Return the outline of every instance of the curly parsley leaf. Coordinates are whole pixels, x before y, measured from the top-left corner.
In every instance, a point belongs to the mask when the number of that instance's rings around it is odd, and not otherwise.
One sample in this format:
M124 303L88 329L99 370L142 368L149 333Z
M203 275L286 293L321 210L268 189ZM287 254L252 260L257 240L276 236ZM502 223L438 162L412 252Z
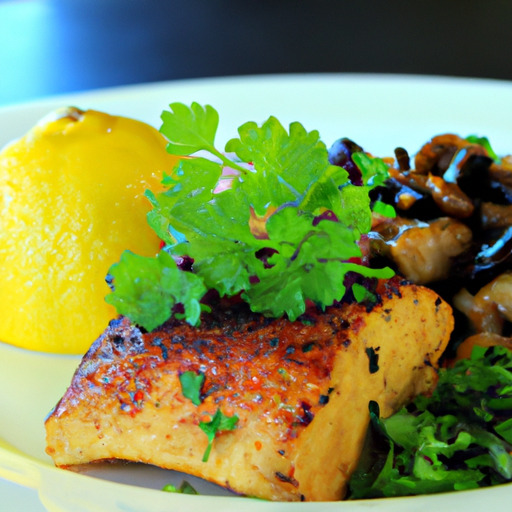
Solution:
M120 314L127 316L150 331L168 320L171 315L173 307L179 304L183 305L185 320L194 326L198 324L201 311L199 300L207 290L200 278L192 273L180 271L172 257L164 251L160 252L156 258L143 257L126 250L122 255L120 261L111 267L109 273L112 277L115 287L114 292L106 297L106 301L115 307Z
M510 433L512 426L512 352L503 347L494 347L486 350L478 347L469 359L458 361L453 368L441 368L437 387L431 397L419 396L413 404L386 419L380 419L376 403L370 404L374 444L371 448L373 454L380 453L380 457L374 457L370 463L363 462L354 474L350 484L352 498L360 498L423 494L474 488L512 481L512 447Z
M304 312L308 299L322 308L342 299L345 293L344 278L347 272L355 272L364 276L385 278L393 275L389 269L372 269L349 262L361 256L359 238L370 229L372 216L368 191L379 183L385 171L380 162L363 158L365 182L363 187L352 185L345 169L330 164L328 152L317 131L308 132L300 123L292 123L288 131L272 116L260 126L252 122L241 125L238 138L230 140L226 146L227 154L214 147L219 115L211 107L194 104L190 107L175 103L162 115L163 124L161 130L169 139L168 151L181 155L192 155L200 150L215 156L214 162L198 156L182 159L170 175L163 179L168 189L158 194L148 191L147 196L154 208L148 215L148 222L166 244L165 251L174 256L187 257L193 260L193 274L203 286L181 291L184 297L176 297L162 289L160 293L168 302L155 308L156 319L150 319L150 308L132 318L147 328L156 325L178 302L191 309L194 299L198 305L206 290L217 290L221 296L241 294L253 311L276 317L286 314L292 321ZM118 282L136 272L121 270L125 263L121 261L114 277L114 296L131 287ZM153 296L157 296L158 278L147 282ZM122 299L110 298L111 303L131 302L125 295ZM198 321L186 308L185 318ZM140 288L146 270L140 269Z
M208 444L203 456L202 462L207 462L216 436L219 432L234 430L239 420L238 416L236 414L232 416L226 416L218 407L211 421L208 422L200 421L199 426L207 436L208 440Z

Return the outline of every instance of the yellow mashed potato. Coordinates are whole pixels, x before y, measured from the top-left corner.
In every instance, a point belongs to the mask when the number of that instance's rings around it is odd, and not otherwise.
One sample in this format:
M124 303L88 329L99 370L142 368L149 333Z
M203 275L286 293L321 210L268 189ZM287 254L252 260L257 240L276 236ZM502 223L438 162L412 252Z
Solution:
M143 196L146 189L159 190L163 173L170 173L176 160L165 151L166 140L155 128L136 120L108 115L100 112L69 108L55 113L41 122L22 138L5 147L0 155L0 340L24 348L46 352L79 354L85 351L116 314L115 309L103 300L109 291L105 278L110 267L126 248L147 257L158 252L159 240L146 222L146 214L150 208L149 201Z

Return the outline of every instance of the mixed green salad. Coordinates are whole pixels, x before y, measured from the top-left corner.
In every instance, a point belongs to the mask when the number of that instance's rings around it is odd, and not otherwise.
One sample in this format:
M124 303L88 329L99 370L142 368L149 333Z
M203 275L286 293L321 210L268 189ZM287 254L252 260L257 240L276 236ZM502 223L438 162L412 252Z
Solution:
M378 404L370 404L372 424L367 450L350 482L350 499L424 494L469 489L512 481L512 352L504 347L495 346L491 348L475 347L470 358L458 361L452 368L441 368L437 387L431 397L420 396L411 404L387 419L379 418Z

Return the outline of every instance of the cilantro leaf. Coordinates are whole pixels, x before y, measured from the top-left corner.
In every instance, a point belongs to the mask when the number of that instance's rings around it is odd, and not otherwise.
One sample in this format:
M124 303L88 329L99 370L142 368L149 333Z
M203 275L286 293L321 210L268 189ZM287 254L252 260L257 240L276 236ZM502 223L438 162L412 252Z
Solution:
M322 175L315 182L310 185L303 198L299 206L302 210L316 214L320 213L326 209L333 212L340 222L345 212L343 201L342 191L345 185L349 183L347 171L340 166L328 165L325 169ZM362 213L363 216L368 215L367 211Z
M250 209L249 204L244 196L233 189L230 189L215 195L208 203L199 204L200 200L189 201L185 203L180 203L179 207L174 210L172 220L178 222L177 226L182 226L189 241L196 240L208 241L217 239L228 240L235 243L241 242L254 243L254 237L249 227Z
M365 186L354 186L350 184L340 189L340 199L341 211L339 219L344 224L355 230L356 234L366 233L370 231L372 219L370 207L369 188Z
M256 268L262 265L261 261L256 258L254 248L245 244L227 240L215 239L207 245L199 241L195 241L174 247L173 250L175 254L186 254L195 260L194 271L203 281L207 288L217 290L221 296L233 296L251 287L250 277L256 272Z
M201 373L197 374L193 371L187 371L182 373L179 377L180 383L182 388L182 392L185 397L191 400L193 404L197 406L201 404L201 388L204 382L205 378L204 374Z
M512 444L512 418L510 418L495 426L495 430L497 434L498 434L503 438L509 443Z
M122 255L120 261L111 267L109 273L113 279L114 291L105 298L107 302L116 307L118 312L131 318L134 322L143 326L148 330L152 330L166 321L170 317L173 306L180 304L184 307L186 321L193 325L198 323L201 310L200 300L206 291L205 287L199 277L189 272L181 272L171 256L162 250L156 258L143 257L126 250Z
M169 104L170 111L163 111L161 115L162 123L160 131L168 139L167 152L179 156L188 156L201 151L205 151L215 156L222 162L245 172L244 168L239 168L237 164L229 161L224 154L217 149L214 144L219 120L218 112L209 105L203 106L194 101L190 107L178 102Z
M224 415L218 406L215 414L209 422L200 421L199 426L207 436L208 440L208 445L203 456L202 462L207 462L217 433L225 431L230 431L234 429L239 420L238 416L236 414L229 417Z
M154 209L148 215L148 222L162 240L170 244L190 239L198 230L204 230L204 221L208 221L208 212L204 207L212 200L215 187L219 180L222 172L222 167L217 163L202 158L182 159L173 172L172 180L168 177L166 181L170 186L168 190L157 195L150 191L145 192ZM168 221L173 218L172 226Z

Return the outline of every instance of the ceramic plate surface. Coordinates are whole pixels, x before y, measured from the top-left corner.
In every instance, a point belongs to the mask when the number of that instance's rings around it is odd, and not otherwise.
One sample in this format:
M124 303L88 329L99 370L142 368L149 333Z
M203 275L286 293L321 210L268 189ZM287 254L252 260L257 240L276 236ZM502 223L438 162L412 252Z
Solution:
M464 136L474 134L487 136L498 154L512 153L512 83L473 79L376 75L328 75L285 75L180 81L95 91L0 108L0 146L22 135L35 123L53 109L69 105L133 117L160 127L160 112L173 101L209 103L221 113L218 140L221 144L236 135L236 128L245 121L264 122L270 114L278 117L284 125L298 120L309 130L318 129L327 146L342 136L349 137L377 156L390 156L398 145L414 153L433 135L450 131ZM173 473L142 465L100 466L79 474L54 468L50 458L45 454L44 419L65 390L79 361L79 357L57 356L25 351L0 343L0 497L2 510L126 512L166 512L178 510L220 512L245 510L251 512L318 510L335 511L450 511L456 508L471 512L497 507L512 499L512 486L508 485L487 489L419 497L319 504L309 503L274 503L225 495L214 486L198 484L204 494L197 497L160 492L161 486L180 476ZM37 492L41 503L33 499Z

